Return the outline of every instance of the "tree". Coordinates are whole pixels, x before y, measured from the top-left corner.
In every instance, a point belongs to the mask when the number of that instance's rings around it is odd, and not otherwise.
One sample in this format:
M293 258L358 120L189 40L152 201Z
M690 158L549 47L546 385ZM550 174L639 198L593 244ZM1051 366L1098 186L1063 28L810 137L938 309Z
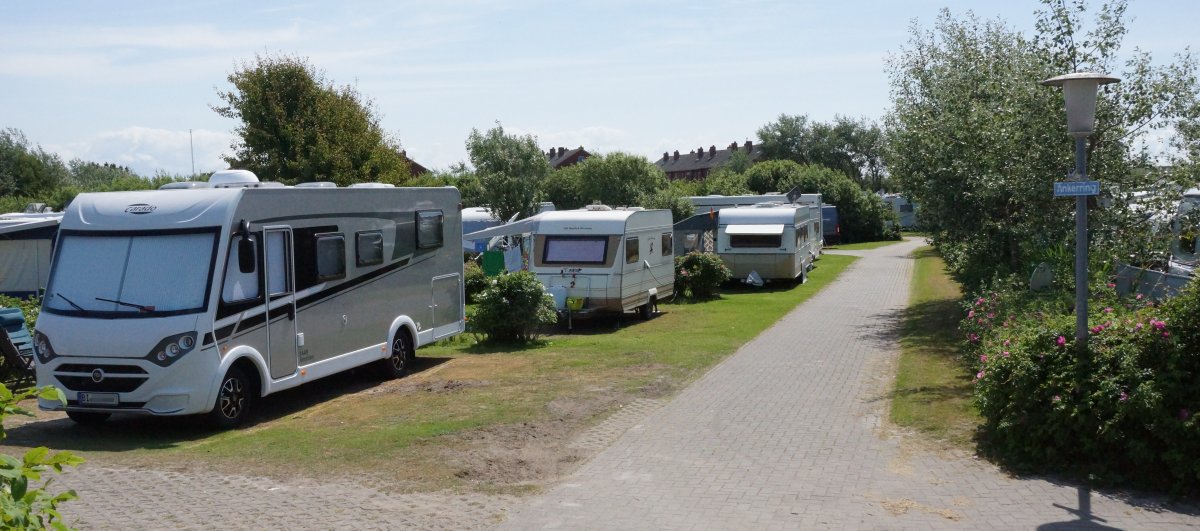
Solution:
M886 175L883 162L883 136L879 126L866 120L856 120L839 116L831 123L811 122L805 115L791 116L782 113L777 121L768 123L758 130L758 134L765 157L770 160L789 160L802 164L819 164L845 173L866 190L875 191L882 189Z
M658 191L667 187L667 180L662 170L643 157L619 152L600 155L593 155L580 163L560 170L573 175L581 199L586 203L598 203L614 206L644 206L652 195Z
M790 161L772 161L755 165L751 172L758 171L778 176L777 186L782 190L798 189L799 193L821 193L823 202L836 206L843 239L847 242L872 241L899 238L894 212L876 195L864 190L842 172L819 165L800 165Z
M520 136L506 134L498 121L496 126L485 133L473 129L466 143L467 152L483 190L481 205L489 208L498 219L507 220L515 216L526 217L537 212L539 204L539 186L551 170L545 155L531 135Z
M69 176L67 180L71 186L83 190L98 190L109 186L119 180L133 178L141 178L128 167L107 163L102 164L83 160L77 158L72 160L68 163L69 171Z
M0 196L21 197L39 199L47 197L64 184L68 175L66 167L56 154L46 152L39 146L32 146L22 132L14 128L0 130Z
M290 184L315 181L332 181L340 185L369 181L402 184L410 178L407 161L400 151L398 142L382 130L374 103L349 85L337 87L305 59L288 56L257 56L253 62L244 63L226 79L234 86L231 91L217 91L225 105L212 107L219 115L242 122L235 130L239 138L232 146L234 153L223 158L232 166L251 170L261 178Z
M1026 275L1042 260L1059 267L1058 279L1070 279L1073 202L1054 199L1048 190L1073 166L1073 142L1066 134L1062 92L1039 86L1038 81L1075 70L1113 71L1124 30L1125 1L1108 2L1100 6L1091 29L1084 31L1081 16L1088 11L1084 1L1044 0L1045 9L1038 12L1038 36L1030 40L999 21L982 22L971 13L959 20L944 10L929 32L914 25L909 44L889 62L894 106L888 116L889 172L906 194L920 205L922 220L955 276L973 290L992 277L1014 273ZM1145 213L1131 207L1134 192L1152 190L1179 176L1156 169L1143 151L1132 149L1147 131L1161 131L1177 124L1194 123L1198 115L1195 59L1185 54L1166 67L1154 66L1147 53L1137 53L1127 64L1122 83L1104 88L1099 98L1096 133L1088 139L1089 177L1102 182L1110 207L1092 210L1093 256L1100 267L1117 257L1127 259L1152 232Z

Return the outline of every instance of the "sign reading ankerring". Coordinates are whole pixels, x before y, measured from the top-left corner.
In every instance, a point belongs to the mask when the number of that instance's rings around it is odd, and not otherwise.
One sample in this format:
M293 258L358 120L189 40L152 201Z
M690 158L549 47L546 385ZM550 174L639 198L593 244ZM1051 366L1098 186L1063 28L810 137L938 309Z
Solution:
M146 204L133 204L128 206L125 210L126 213L136 214L140 215L150 213L156 210L157 206Z

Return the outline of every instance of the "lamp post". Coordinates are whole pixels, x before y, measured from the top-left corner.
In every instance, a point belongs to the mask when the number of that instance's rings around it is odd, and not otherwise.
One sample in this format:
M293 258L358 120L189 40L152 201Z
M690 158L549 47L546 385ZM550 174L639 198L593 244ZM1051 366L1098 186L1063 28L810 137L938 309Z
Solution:
M1080 183L1074 187L1061 187L1055 186L1055 195L1076 195L1076 269L1075 273L1076 291L1076 348L1081 353L1085 351L1088 337L1087 318L1088 277L1087 216L1087 195L1098 195L1099 183L1086 181L1086 138L1094 132L1097 92L1100 85L1118 82L1118 78L1099 73L1077 72L1048 79L1041 82L1045 86L1059 86L1063 88L1067 115L1068 132L1075 140L1075 168L1072 180Z

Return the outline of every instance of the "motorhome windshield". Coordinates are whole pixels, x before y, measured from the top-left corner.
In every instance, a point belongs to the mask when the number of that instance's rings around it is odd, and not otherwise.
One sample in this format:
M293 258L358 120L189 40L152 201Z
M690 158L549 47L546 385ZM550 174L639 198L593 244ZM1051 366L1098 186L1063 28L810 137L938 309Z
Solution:
M217 229L199 232L157 234L151 233L128 234L72 232L61 234L45 299L45 309L51 313L79 316L109 318L153 317L201 312L206 309L212 271Z

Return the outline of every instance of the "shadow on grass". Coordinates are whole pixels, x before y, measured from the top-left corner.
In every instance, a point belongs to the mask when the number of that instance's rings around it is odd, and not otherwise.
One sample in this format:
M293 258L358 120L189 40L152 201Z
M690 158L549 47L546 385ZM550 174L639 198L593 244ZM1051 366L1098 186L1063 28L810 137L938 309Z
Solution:
M8 436L4 444L10 446L46 446L56 450L119 452L144 449L169 449L184 443L203 439L223 433L208 426L201 415L160 417L128 413L117 413L100 426L82 426L67 418L26 423L6 430ZM327 401L366 390L384 384L387 380L382 379L372 366L368 365L336 374L290 389L259 398L253 403L249 418L241 430L253 429L255 426L290 416ZM417 356L412 365L411 374L419 374L448 361L453 358L425 357Z

